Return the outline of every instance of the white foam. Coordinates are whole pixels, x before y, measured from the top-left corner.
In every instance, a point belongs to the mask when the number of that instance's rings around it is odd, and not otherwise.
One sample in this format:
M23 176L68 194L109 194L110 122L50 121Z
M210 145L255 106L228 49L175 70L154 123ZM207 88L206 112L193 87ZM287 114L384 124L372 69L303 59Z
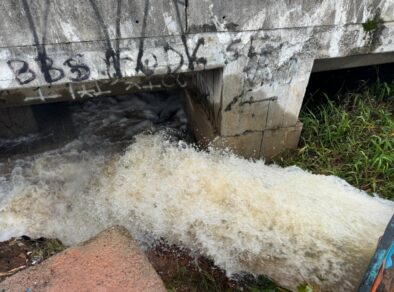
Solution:
M136 239L149 244L154 239L164 238L167 242L184 246L210 257L230 274L242 271L269 275L283 285L292 288L307 280L321 285L325 290L346 291L355 288L373 253L377 242L394 211L394 203L370 197L337 178L311 174L294 167L286 168L265 165L262 161L254 162L217 152L200 152L181 142L177 144L170 142L161 134L138 136L135 142L121 155L100 151L90 152L83 151L81 142L76 141L60 149L48 152L18 162L11 174L0 182L0 240L24 234L34 237L42 236L62 239L65 244L74 244L87 239L109 226L119 224L127 227Z

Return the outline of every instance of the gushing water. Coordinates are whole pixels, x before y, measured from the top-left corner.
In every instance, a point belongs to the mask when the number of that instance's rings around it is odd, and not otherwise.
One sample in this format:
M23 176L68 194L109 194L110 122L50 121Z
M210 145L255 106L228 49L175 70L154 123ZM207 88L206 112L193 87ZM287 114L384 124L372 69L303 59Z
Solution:
M169 243L185 247L210 257L230 274L244 271L256 274L266 274L283 285L292 288L305 281L320 284L325 290L348 291L355 288L373 253L378 240L394 211L394 204L368 195L352 187L339 178L312 174L295 167L285 168L265 165L263 161L254 162L218 151L203 152L162 132L136 135L134 144L125 138L119 140L130 145L119 152L118 142L111 141L101 135L110 124L120 120L123 126L116 122L118 137L131 137L142 129L154 130L162 112L152 108L136 119L133 111L132 128L128 119L110 118L117 113L122 118L125 105L115 106L105 116L100 116L106 107L91 103L74 114L74 121L84 127L79 138L58 149L2 164L2 176L0 184L0 240L25 234L34 237L58 238L70 245L86 240L107 227L118 224L125 226L142 245L151 244L162 237ZM177 116L181 128L184 121L183 113L173 109L172 117ZM135 100L129 104L134 107L139 103Z

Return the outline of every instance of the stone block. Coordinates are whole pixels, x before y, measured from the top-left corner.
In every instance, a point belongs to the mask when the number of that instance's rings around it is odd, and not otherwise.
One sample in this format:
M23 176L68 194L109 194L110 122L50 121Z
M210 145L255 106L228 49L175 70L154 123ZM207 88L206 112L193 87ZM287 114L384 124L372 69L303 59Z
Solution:
M292 127L265 130L263 136L261 151L261 156L268 160L272 159L275 156L289 149L293 149L297 148L299 141L302 129L302 123L298 122L296 126Z
M83 292L98 291L133 291L137 292L141 291L166 291L161 280L145 256L139 249L127 230L121 227L113 227L101 233L83 244L69 248L38 265L22 271L0 283L0 290L9 292L30 291L38 292L43 291Z
M245 134L229 137L217 137L213 140L212 144L216 147L221 148L227 148L236 154L247 158L251 158L256 159L260 158L260 151L263 132L246 132Z

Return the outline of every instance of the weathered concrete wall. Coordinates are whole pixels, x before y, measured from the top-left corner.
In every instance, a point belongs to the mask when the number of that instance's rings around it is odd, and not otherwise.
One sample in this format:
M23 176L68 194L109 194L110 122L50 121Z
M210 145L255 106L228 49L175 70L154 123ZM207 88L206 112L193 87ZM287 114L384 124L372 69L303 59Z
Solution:
M298 0L294 1L252 0L242 1L220 0L66 0L3 0L0 4L1 33L0 38L0 105L5 107L21 103L26 104L54 101L67 97L77 99L112 94L111 87L104 90L103 84L116 85L116 91L152 90L160 88L184 87L197 89L205 94L190 100L201 108L210 122L217 145L231 145L242 154L255 157L273 155L287 147L296 145L301 127L298 117L307 84L315 60L367 54L394 52L394 0ZM181 73L207 71L195 75L190 82L179 78Z

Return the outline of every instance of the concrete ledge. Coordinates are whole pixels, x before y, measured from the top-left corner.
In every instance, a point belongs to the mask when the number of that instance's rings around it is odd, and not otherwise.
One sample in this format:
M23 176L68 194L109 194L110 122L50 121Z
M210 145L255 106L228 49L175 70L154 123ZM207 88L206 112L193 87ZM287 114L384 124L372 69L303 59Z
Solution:
M229 137L217 137L213 142L214 146L220 148L229 148L236 154L247 158L260 159L260 151L263 133L264 132L246 132L245 134Z
M267 161L271 161L273 157L287 150L297 148L302 130L302 123L298 121L297 126L274 129L268 129L261 132L245 132L245 134L228 137L216 137L213 142L213 145L219 148L230 148L235 153L244 157L256 159L263 158Z
M264 132L261 150L261 155L269 160L270 159L288 149L293 149L297 148L299 142L302 129L303 125L300 121L294 127L290 127L274 129L265 130Z
M23 271L7 279L0 284L0 291L5 291L10 292L15 291L66 291L74 292L93 291L166 291L161 280L145 256L138 248L126 229L119 227L113 227L101 233L92 239L78 246L70 248L56 255L39 265Z
M262 157L269 161L275 156L288 149L295 149L298 145L303 125L300 121L294 126L271 129L267 129L263 131L247 131L241 134L232 136L221 136L212 124L203 106L196 101L197 97L192 96L191 91L185 90L185 103L190 125L193 132L202 147L206 147L210 145L219 148L230 148L235 154L249 158L257 159Z

